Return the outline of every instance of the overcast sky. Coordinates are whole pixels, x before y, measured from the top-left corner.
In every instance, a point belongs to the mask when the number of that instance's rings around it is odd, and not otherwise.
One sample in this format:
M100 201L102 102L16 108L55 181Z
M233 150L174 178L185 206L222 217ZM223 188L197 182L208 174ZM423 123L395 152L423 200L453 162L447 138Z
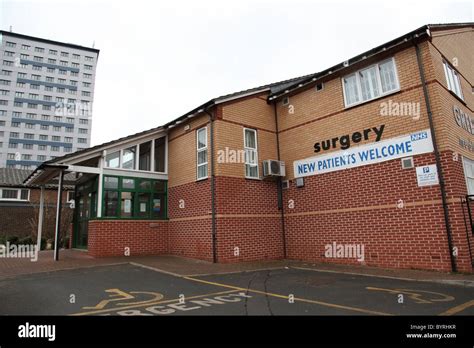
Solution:
M384 1L364 2L360 1L230 0L159 1L79 0L46 1L0 0L0 27L5 30L12 26L13 32L82 45L100 49L96 80L92 135L92 146L97 144L161 125L187 112L214 97L233 92L322 70L428 23L473 22L474 1Z

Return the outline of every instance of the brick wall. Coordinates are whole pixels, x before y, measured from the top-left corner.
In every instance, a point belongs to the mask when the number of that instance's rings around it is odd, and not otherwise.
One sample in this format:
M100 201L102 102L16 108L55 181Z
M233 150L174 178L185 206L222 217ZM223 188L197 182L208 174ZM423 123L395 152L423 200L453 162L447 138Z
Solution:
M165 254L168 248L167 235L168 226L166 221L159 220L155 221L147 220L89 220L88 241L88 253L92 256L96 257L115 256L124 256L125 248L129 248L130 256L139 255L146 255Z
M29 202L13 201L0 201L0 236L16 236L21 238L30 236L36 238L39 209L40 194L40 190L31 188L30 191L30 198ZM45 190L45 205L44 220L42 236L46 238L54 238L57 192L56 190ZM72 221L72 211L67 204L64 204L62 214L62 225L65 226ZM67 193L63 192L63 205L66 201L67 197Z

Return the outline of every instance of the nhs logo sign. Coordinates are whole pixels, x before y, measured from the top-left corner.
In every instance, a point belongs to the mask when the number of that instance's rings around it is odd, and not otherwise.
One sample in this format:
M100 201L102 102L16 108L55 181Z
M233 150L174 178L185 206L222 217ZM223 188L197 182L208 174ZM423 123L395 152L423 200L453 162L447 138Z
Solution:
M417 133L411 134L411 141L416 141L429 138L427 132L421 132Z

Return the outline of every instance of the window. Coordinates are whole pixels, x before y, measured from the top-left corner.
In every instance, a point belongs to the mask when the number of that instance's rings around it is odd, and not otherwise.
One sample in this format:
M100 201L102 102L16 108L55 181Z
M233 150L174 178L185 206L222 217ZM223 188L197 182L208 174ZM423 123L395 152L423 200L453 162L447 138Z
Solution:
M136 153L136 146L134 146L123 150L122 161L122 168L127 169L135 169Z
M12 47L12 48L16 47L16 43L12 42L8 42L7 40L6 45L6 47Z
M67 123L74 123L74 118L68 117L66 119Z
M0 200L15 200L28 201L29 199L29 190L27 189L6 188L0 188Z
M10 138L19 138L19 133L17 132L10 132Z
M13 71L5 70L1 70L1 75L6 76L11 76L12 72ZM18 74L20 74L19 72Z
M3 65L6 66L13 66L13 61L3 60Z
M51 151L56 152L60 151L59 150L59 146L51 146Z
M42 151L46 151L47 149L47 145L38 145L38 150Z
M87 70L92 70L92 66L90 65L84 65L84 69Z
M85 61L93 61L93 57L89 56L85 56Z
M20 122L16 122L12 121L11 123L11 127L18 128L20 127Z
M4 54L4 56L12 57L14 56L14 52L10 51L5 51Z
M21 49L24 50L29 50L30 48L30 46L25 44L23 44L22 46L21 44Z
M18 78L27 78L27 74L26 73L18 72L17 75Z
M474 161L469 159L465 157L463 157L463 163L465 178L466 179L467 193L470 195L474 194Z
M74 130L74 128L72 127L65 127L65 131L69 133L72 133Z
M139 170L150 171L151 169L151 141L148 141L150 142L143 143L139 145Z
M166 139L165 137L161 137L163 138L155 139L154 158L154 164L155 166L154 171L157 172L165 172L166 143L165 141Z
M79 119L79 124L86 125L88 124L88 119Z
M83 87L88 88L90 88L91 84L91 83L88 82L84 82L82 83Z
M24 135L24 139L34 139L34 134L30 133L25 133Z
M7 115L7 111L5 110L0 110L0 116L6 116Z
M92 78L92 74L85 73L84 72L83 77L88 79Z
M30 88L32 89L39 90L40 89L40 85L34 84L30 84Z
M167 204L167 181L133 178L104 176L104 193L103 216L130 219L130 218L149 219L161 219L166 218Z
M395 62L393 58L390 58L381 62L348 75L342 78L345 106L347 107L371 100L398 90L399 88L399 84L395 66Z
M62 61L61 59L60 64L62 66L68 66L68 62L66 61Z
M197 132L197 178L198 180L207 178L208 174L207 141L207 127L203 127L205 128L198 129Z
M46 135L40 134L39 136L39 140L46 141L48 140L48 135Z
M67 52L62 51L61 54L62 57L69 57L69 53Z
M39 47L35 47L35 52L42 53L44 53L44 48Z
M80 64L78 63L76 63L72 62L71 65L73 68L79 68Z
M57 55L57 50L54 50L50 49L49 52L49 54L53 55Z
M88 130L84 128L79 128L79 134L87 134L88 132Z
M73 142L73 138L71 137L65 137L64 140L66 143L72 143Z
M54 73L55 72L55 68L49 67L47 67L47 72L50 73Z
M9 143L9 148L18 148L18 143Z
M33 70L40 71L42 70L42 67L41 66L33 65L32 68Z
M33 148L33 144L23 144L23 149L32 150Z
M13 117L16 117L20 118L22 117L22 113L17 111L15 111L12 113Z
M116 152L109 154L106 155L106 167L113 168L119 168L120 166L120 151L116 151Z
M443 62L444 69L447 82L448 88L451 91L461 99L464 100L462 92L461 84L459 76L456 70L450 66L447 62Z
M67 70L65 70L59 69L59 74L64 75L68 74L67 73Z
M22 160L31 160L32 156L31 154L23 154L22 156Z
M11 83L11 81L7 80L0 80L0 85L5 85L9 86Z
M80 59L80 55L78 54L72 54L72 58L75 59Z
M257 139L257 134L256 130L244 128L244 139L245 161L245 176L248 178L259 178L258 169L258 162Z
M60 142L61 141L61 137L59 136L52 136L52 141Z

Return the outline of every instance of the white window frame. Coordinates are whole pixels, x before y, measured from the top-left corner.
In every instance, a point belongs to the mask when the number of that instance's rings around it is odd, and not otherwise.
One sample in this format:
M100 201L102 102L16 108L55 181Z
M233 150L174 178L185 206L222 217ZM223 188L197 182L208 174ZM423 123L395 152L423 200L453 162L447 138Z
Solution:
M0 201L21 201L26 202L30 200L30 190L25 188L21 188L5 187L0 187ZM4 189L7 190L16 190L17 192L17 198L2 198ZM28 195L27 199L21 199L21 191L23 190L27 190L28 194Z
M243 127L243 140L244 144L245 160L244 169L245 173L244 174L246 179L260 179L259 175L258 146L258 138L257 129L247 128ZM246 141L245 135L246 131L249 131L254 133L255 137L255 148L251 148L246 146L246 144L245 139ZM255 177L247 175L247 165L256 167L257 168L257 172ZM247 160L248 156L247 155L247 151L254 151L255 153L255 164L249 163Z
M208 165L209 161L208 142L208 136L207 127L203 127L196 130L196 177L198 181L203 180L208 178L208 172L209 170ZM199 148L199 134L200 132L204 132L205 136L205 146L201 148ZM206 151L206 162L199 164L199 153L203 152ZM206 175L201 177L199 177L199 168L203 166L206 166Z
M473 180L474 182L474 161L464 156L463 157L463 169L465 180L467 192L467 194L472 195L470 194L474 195L474 192L469 192L469 180ZM471 165L473 170L472 171L472 177L467 175L468 173L469 172L465 168L469 165Z
M463 97L461 81L458 72L448 63L449 62L443 61L443 66L445 74L447 85L449 90L462 100L464 101L464 97Z
M380 61L374 64L364 67L342 77L341 79L342 91L343 89L344 104L345 108L353 107L353 106L362 104L367 103L372 101L400 91L400 83L399 79L397 66L394 57L392 57ZM362 100L362 92L359 73L364 70L367 70L374 67L376 68L376 76L379 95L370 99ZM384 92L383 91L380 75L379 65L391 60L393 64L394 68L396 83L397 85L395 89ZM345 89L344 79L354 74L356 78L356 85L359 98L359 101L355 102L351 104L347 104L346 90Z

